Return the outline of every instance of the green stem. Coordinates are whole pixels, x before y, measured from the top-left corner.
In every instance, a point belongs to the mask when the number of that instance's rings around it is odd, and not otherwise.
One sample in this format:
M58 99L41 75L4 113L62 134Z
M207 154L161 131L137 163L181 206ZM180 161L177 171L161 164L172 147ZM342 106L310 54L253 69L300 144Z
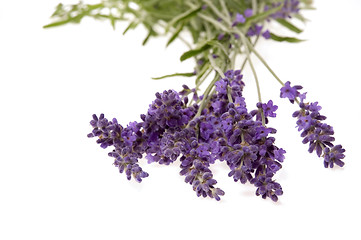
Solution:
M245 38L245 45L250 48L250 49L258 58L268 70L283 87L284 85L284 84L280 79L270 67L262 57L255 49L247 38L246 38L244 33L236 29L235 32L237 33L244 38Z
M211 55L208 57L208 58L213 69L223 78L225 78L225 76L222 70L216 65L215 61Z
M178 37L190 50L192 49L192 45L184 38L179 34ZM164 32L165 30L164 35L168 34L166 32L167 25L162 23L163 22L159 22L158 25L163 28L164 28ZM197 60L196 56L192 57L194 58L196 65L197 71L198 73L199 69L197 65ZM174 33L174 29L170 30Z
M243 71L248 59L246 58L245 58L242 64L240 69L241 71L242 73Z
M252 51L264 65L268 70L281 85L284 86L284 84L281 80L275 73L272 69L262 57L253 47Z
M209 99L208 97L210 92L214 86L215 82L217 81L219 77L217 73L214 78L205 91L203 95L203 98L200 106L197 113L194 117L193 119L198 117L200 116L202 111L207 103L208 103Z
M213 1L207 0L203 0L212 10L217 16L223 20L230 26L231 24L231 22L228 16L226 15L224 16L212 2Z
M243 70L246 64L248 59L246 57L242 64L240 70L241 68L241 72ZM260 36L258 35L255 40L253 44L253 47L256 45L258 41Z
M252 6L253 14L256 15L257 13L258 6L257 5L257 0L252 0Z
M208 23L206 22L204 22L203 25L206 31L206 35L208 40L212 39L212 32L210 27Z
M255 79L257 89L258 97L259 102L262 102L261 95L260 87L257 74L256 73L256 72L251 59L249 55L248 60L248 61L250 65L251 69Z
M231 69L235 69L235 65L237 54L237 53L238 52L234 51L232 56L231 59L231 64L230 62L231 66Z
M220 2L224 16L229 16L229 11L224 0L220 0Z
M243 132L241 132L241 144L244 143L242 144L246 143L245 140Z
M247 45L245 44L244 43L245 47L245 50L248 62L249 62L252 72L254 76L257 88L258 98L259 102L262 102L261 97L260 87L257 75L253 64L251 59L249 49ZM243 36L241 36L242 41L245 42L245 40Z
M216 20L204 14L200 13L199 12L198 16L207 21L211 23L216 27L217 27L226 33L229 33L229 29Z
M229 86L227 86L227 93L228 101L231 103L233 103L233 100L231 94L231 87Z
M184 38L182 36L178 35L178 38L190 49L192 49L192 45Z
M204 73L202 77L201 77L199 81L195 87L197 90L199 87L205 80L213 70L214 69L209 69L208 72Z
M251 59L250 52L248 46L245 42L246 42L246 37L243 35L241 35L241 39L242 39L244 46L245 44L245 49L247 57L249 63L253 74L255 79L257 89L258 99L260 103L262 102L261 95L260 87L257 75ZM263 126L265 126L265 118L264 114L263 109L260 109L261 113L262 121Z

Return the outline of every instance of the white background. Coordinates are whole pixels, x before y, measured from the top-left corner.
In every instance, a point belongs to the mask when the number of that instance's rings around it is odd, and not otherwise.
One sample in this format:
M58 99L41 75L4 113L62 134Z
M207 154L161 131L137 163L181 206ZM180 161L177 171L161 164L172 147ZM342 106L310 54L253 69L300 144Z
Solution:
M49 17L58 1L54 0L36 1L1 1L0 13L0 239L249 239L361 239L360 228L360 111L359 97L360 65L360 22L361 0L335 1L315 1L316 11L307 12L307 17L312 20L305 25L299 24L305 31L298 37L309 40L299 44L260 42L259 50L282 80L303 85L310 101L318 101L323 108L322 113L328 117L327 123L334 126L336 143L341 143L347 149L344 169L324 169L322 161L314 154L309 154L295 127L295 120L290 116L297 107L279 97L279 85L260 63L256 63L260 79L264 102L271 98L279 106L278 117L269 124L277 129L277 145L287 150L286 160L276 179L283 185L284 194L277 203L254 196L254 186L240 184L227 177L228 169L222 164L217 164L212 168L218 184L226 193L220 202L210 199L197 198L190 185L185 184L177 163L171 166L147 165L145 159L140 162L150 176L141 183L129 182L116 170L106 152L85 136L91 129L89 121L93 113L105 113L108 118L116 117L124 126L130 121L139 120L139 114L145 113L156 92L171 88L179 90L183 82L192 86L193 80L183 78L154 81L150 78L170 73L192 71L194 63L190 60L180 64L179 57L186 49L179 41L165 49L167 38L153 39L144 47L140 46L146 32L141 28L122 36L125 24L120 24L114 32L109 23L86 20L81 24L44 30L41 26L50 22ZM247 101L249 106L254 106L257 98L253 77L246 70L245 75Z

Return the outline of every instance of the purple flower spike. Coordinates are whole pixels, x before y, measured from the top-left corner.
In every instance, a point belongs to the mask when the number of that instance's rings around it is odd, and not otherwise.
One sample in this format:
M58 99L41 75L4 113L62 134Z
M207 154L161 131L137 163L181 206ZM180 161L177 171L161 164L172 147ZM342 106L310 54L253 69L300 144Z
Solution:
M301 130L302 144L309 144L309 149L307 150L311 153L316 152L317 156L324 158L324 166L332 168L335 164L343 168L344 164L342 160L345 156L343 153L345 152L341 145L334 146L333 142L335 141L333 127L323 122L326 118L318 112L323 108L316 102L305 102L306 97L306 93L301 94L297 91L303 88L300 86L290 86L290 82L286 82L284 87L281 88L281 97L288 98L293 103L298 96L301 100L299 104L300 110L293 113L293 117L297 118L296 124L299 132Z

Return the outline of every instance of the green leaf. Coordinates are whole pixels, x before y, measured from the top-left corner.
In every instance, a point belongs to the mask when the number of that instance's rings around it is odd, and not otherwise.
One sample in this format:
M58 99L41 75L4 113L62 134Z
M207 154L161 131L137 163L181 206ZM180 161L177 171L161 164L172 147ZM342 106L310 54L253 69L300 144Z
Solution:
M245 1L229 0L225 2L227 3L225 4L229 4L229 9L231 9L235 12L242 12L242 10L243 10L247 7L244 2Z
M299 38L289 37L284 37L276 35L272 33L269 35L271 35L271 39L279 42L283 42L286 41L284 42L296 43L301 42L306 40L297 39Z
M279 23L288 29L292 31L298 33L302 33L300 32L304 31L295 26L291 23L284 19L278 18L280 19L275 20Z
M296 14L294 14L293 17L299 20L304 23L310 20L306 18L305 17L298 13Z
M52 17L59 16L57 15L62 15L65 11L64 12L64 7L62 3L59 3L56 7L56 9L52 15L50 16Z
M159 77L151 78L154 80L158 80L166 78L180 76L187 77L191 77L195 75L194 72L190 72L188 73L177 73L163 76Z
M211 49L211 43L210 45L207 41L205 44L200 47L196 49L191 50L184 53L183 54L180 58L181 61L183 61L199 54L209 49L210 47Z
M199 39L201 30L198 29L201 29L201 26L199 26L199 23L193 19L188 23L190 23L187 27L188 29L191 33L193 41L193 43L197 43Z
M142 44L143 46L148 42L149 38L153 35L152 30L149 30L149 32L146 37L143 41Z
M43 28L47 28L59 26L64 25L72 21L70 20L72 19L69 19L61 21L51 23L44 26L43 27Z
M184 26L184 24L181 24L176 30L167 43L166 46L167 47L177 38L179 34L182 30Z
M248 18L244 24L245 27L244 27L247 31L251 26L252 24L263 21L264 20L270 16L268 15L270 15L280 10L283 6L283 4L281 4L281 5L275 8L272 8L264 12L259 13Z
M139 23L140 22L132 21L123 32L123 36L124 35L126 34L128 30L136 28Z
M149 32L147 36L144 40L142 44L143 45L145 45L148 41L151 36L156 36L158 35L156 31L155 32L152 26L152 25L145 21L142 22L144 26L148 29Z
M206 72L209 68L210 66L209 62L208 61L204 63L203 66L198 74L198 75L195 82L196 84L197 86L199 82L202 77Z
M219 48L224 54L228 59L229 57L229 55L225 47L218 41L214 40L209 40L211 41L206 42L211 45Z
M185 12L172 19L168 24L166 28L166 31L169 31L170 27L175 25L180 22L190 18L194 16L200 11L201 11L202 7L201 6L197 7L199 6L192 8Z
M92 4L94 5L88 4L86 6L86 11L89 12L96 9L103 8L104 6L104 4L102 3L98 3L100 4Z
M58 4L55 11L52 16L53 17L57 17L60 19L57 21L46 25L42 28L47 28L59 26L70 23L80 23L81 20L86 16L91 16L91 12L96 9L102 8L104 6L101 2L100 4L89 5L85 5L85 7L80 7L80 5L70 5L71 9L69 11L65 11L63 6L62 4ZM72 16L72 12L73 13L77 14L74 16Z

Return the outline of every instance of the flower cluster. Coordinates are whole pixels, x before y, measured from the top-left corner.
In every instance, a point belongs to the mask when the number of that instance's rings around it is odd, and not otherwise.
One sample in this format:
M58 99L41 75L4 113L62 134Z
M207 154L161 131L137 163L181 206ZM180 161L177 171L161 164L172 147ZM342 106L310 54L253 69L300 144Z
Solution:
M264 9L266 11L270 10L270 9L279 7L282 3L282 8L276 12L270 15L268 20L272 19L287 18L291 18L291 14L298 13L299 9L299 1L291 0L285 0L283 3L279 2L280 3L275 3L270 6L266 5ZM249 37L258 36L262 36L266 39L271 39L271 34L268 29L264 30L264 25L253 23L249 28L245 34ZM237 12L234 16L233 21L231 27L234 27L246 23L247 19L251 18L254 14L252 9L248 8L242 13ZM222 33L217 36L217 40L222 40L226 34ZM239 38L239 34L234 34L234 36L237 40ZM217 20L222 21L222 18Z
M280 18L291 18L291 14L298 13L300 9L299 7L300 1L296 0L284 0L283 2L275 3L272 4L272 7L277 7L283 4L281 9L275 13L270 16L275 19ZM268 10L270 7L266 5L264 10Z
M326 118L326 117L320 114L321 106L316 102L305 102L306 97L306 93L301 94L298 90L302 90L302 86L291 86L289 81L281 88L281 92L280 96L283 98L288 98L293 104L296 100L300 108L300 109L293 113L293 117L297 118L297 122L298 131L301 131L301 135L304 144L309 144L309 149L307 150L311 153L315 151L318 157L324 157L324 166L327 167L333 168L334 164L343 167L344 163L342 160L345 156L343 153L345 152L341 145L334 146L333 142L335 141L333 127L323 122Z
M271 6L267 5L264 7L264 11L267 11L273 8L275 8L282 6L278 11L270 15L268 20L272 19L276 19L283 18L281 19L291 18L291 15L299 12L299 6L300 2L296 0L284 0L284 2L273 3ZM260 24L253 24L248 30L246 35L250 37L254 36L258 36L262 35L265 39L269 39L271 38L271 34L268 29L264 30L264 26ZM236 13L235 18L232 24L232 27L236 26L236 25L245 23L247 19L253 16L253 10L251 9L246 9L243 14L239 13Z
M265 28L261 25L257 24L253 24L248 30L247 32L247 36L251 37L254 36L258 36L262 35L265 39L269 39L270 37L270 33L268 30L262 31L263 28ZM247 9L242 13L244 14L238 13L236 13L235 18L232 24L232 27L239 25L237 24L242 24L246 22L246 20L254 15L252 9ZM237 35L234 37L238 38L239 36Z
M114 146L114 150L107 155L114 158L114 165L119 168L119 172L123 174L124 170L129 181L133 176L138 182L142 182L142 178L148 177L148 173L144 172L140 166L139 167L138 160L143 156L137 151L134 149L141 149L141 141L139 141L142 134L139 130L140 130L140 126L136 122L130 123L128 127L124 128L119 124L115 118L111 121L108 121L104 116L104 114L100 114L99 118L95 115L93 115L93 119L89 122L93 128L92 132L88 134L88 137L98 137L97 142L102 148L106 148L110 146Z
M283 192L280 184L272 178L281 167L285 151L275 145L275 138L270 136L277 130L267 127L262 123L259 113L263 113L264 117L274 117L276 108L270 100L267 104L258 103L259 110L248 112L242 92L245 85L240 71L229 70L225 74L225 78L221 79L215 83L215 93L206 97L207 104L201 108L197 103L187 107L188 99L187 94L193 92L186 85L180 93L171 90L156 94L156 98L149 107L147 114L141 114L141 122L132 122L124 129L115 119L108 121L102 113L99 118L94 115L90 123L94 130L87 137L98 137L97 142L104 148L113 146L114 150L108 154L115 159L114 164L121 172L125 172L129 181L132 177L139 181L148 176L137 163L144 154L149 163L155 162L168 165L180 158L180 174L185 177L185 182L191 184L197 196L210 197L219 201L224 192L215 186L217 182L213 177L210 166L217 161L225 162L230 168L229 176L242 183L251 182L256 188L256 195L260 195L264 198L269 197L275 202Z

